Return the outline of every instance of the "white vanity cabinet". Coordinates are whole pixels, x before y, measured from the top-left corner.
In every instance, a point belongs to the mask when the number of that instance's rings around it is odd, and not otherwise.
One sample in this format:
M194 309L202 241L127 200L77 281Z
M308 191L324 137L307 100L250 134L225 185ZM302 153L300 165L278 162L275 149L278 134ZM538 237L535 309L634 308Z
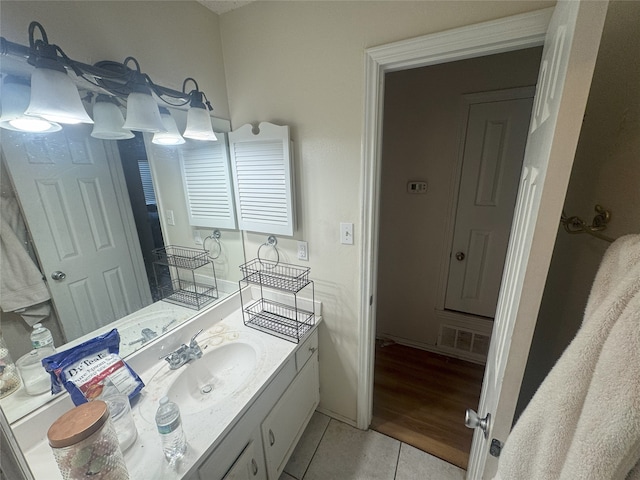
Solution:
M318 371L317 354L313 353L307 363L303 366L295 379L262 423L262 437L268 474L268 478L277 480L280 476L295 447L319 402Z
M194 474L187 476L192 480L278 480L285 466L319 402L318 343L318 333L315 329L298 348L293 356L285 363L280 371L239 419L220 443L196 468Z

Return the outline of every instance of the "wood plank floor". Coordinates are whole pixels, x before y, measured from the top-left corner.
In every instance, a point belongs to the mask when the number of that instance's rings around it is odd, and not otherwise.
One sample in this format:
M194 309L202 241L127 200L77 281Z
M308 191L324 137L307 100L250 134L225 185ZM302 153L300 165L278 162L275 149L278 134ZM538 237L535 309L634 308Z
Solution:
M473 431L464 426L464 417L466 408L477 410L484 371L484 366L397 344L376 347L372 429L413 446L462 468L467 469Z

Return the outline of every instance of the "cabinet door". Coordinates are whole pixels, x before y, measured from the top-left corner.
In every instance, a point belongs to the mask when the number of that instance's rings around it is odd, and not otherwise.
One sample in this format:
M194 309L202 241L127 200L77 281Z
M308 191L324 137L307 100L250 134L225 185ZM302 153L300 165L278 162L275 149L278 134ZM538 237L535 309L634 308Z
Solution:
M319 385L317 353L315 353L296 377L266 418L262 424L262 435L266 459L268 476L269 480L277 480L281 474L290 456L319 402Z
M261 461L262 460L256 449L260 447L259 443L257 444L252 440L238 458L223 480L267 480L266 472L264 465Z

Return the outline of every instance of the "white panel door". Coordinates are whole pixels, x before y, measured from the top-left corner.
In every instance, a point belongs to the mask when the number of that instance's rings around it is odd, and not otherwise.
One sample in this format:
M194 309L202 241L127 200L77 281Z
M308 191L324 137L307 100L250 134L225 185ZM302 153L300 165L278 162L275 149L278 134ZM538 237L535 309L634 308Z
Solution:
M138 244L132 245L127 236L121 205L110 167L121 167L116 161L110 162L103 142L90 137L84 127L66 127L61 132L44 135L28 135L2 130L2 147L8 168L43 270L64 332L68 340L79 337L145 306L151 302L147 278L134 268L134 264L141 261ZM53 280L53 272L64 272L65 279Z
M527 143L516 208L496 314L479 407L480 417L491 416L486 437L479 427L475 430L467 475L468 479L492 479L497 467L497 460L488 454L492 437L505 442L509 433L550 261L558 223L576 149L607 8L606 1L593 2L561 1L556 6L547 31Z
M469 106L467 127L463 149L463 161L451 254L445 302L445 309L494 318L515 203L530 119L532 98L519 99L473 104Z

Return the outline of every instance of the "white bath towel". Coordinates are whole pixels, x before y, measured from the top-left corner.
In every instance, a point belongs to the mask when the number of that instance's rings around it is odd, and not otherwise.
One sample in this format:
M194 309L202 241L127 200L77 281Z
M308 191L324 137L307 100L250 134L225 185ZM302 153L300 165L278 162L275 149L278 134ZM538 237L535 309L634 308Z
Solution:
M49 304L42 304L50 299L50 294L40 271L30 256L24 245L24 241L19 238L20 233L18 229L20 219L18 206L15 198L2 198L2 206L0 218L0 308L7 313L36 306L39 310L43 308L50 309Z
M606 253L592 287L582 326L571 343L543 382L511 432L501 453L496 480L619 480L638 478L640 470L636 465L640 459L640 235L628 235L614 242Z

